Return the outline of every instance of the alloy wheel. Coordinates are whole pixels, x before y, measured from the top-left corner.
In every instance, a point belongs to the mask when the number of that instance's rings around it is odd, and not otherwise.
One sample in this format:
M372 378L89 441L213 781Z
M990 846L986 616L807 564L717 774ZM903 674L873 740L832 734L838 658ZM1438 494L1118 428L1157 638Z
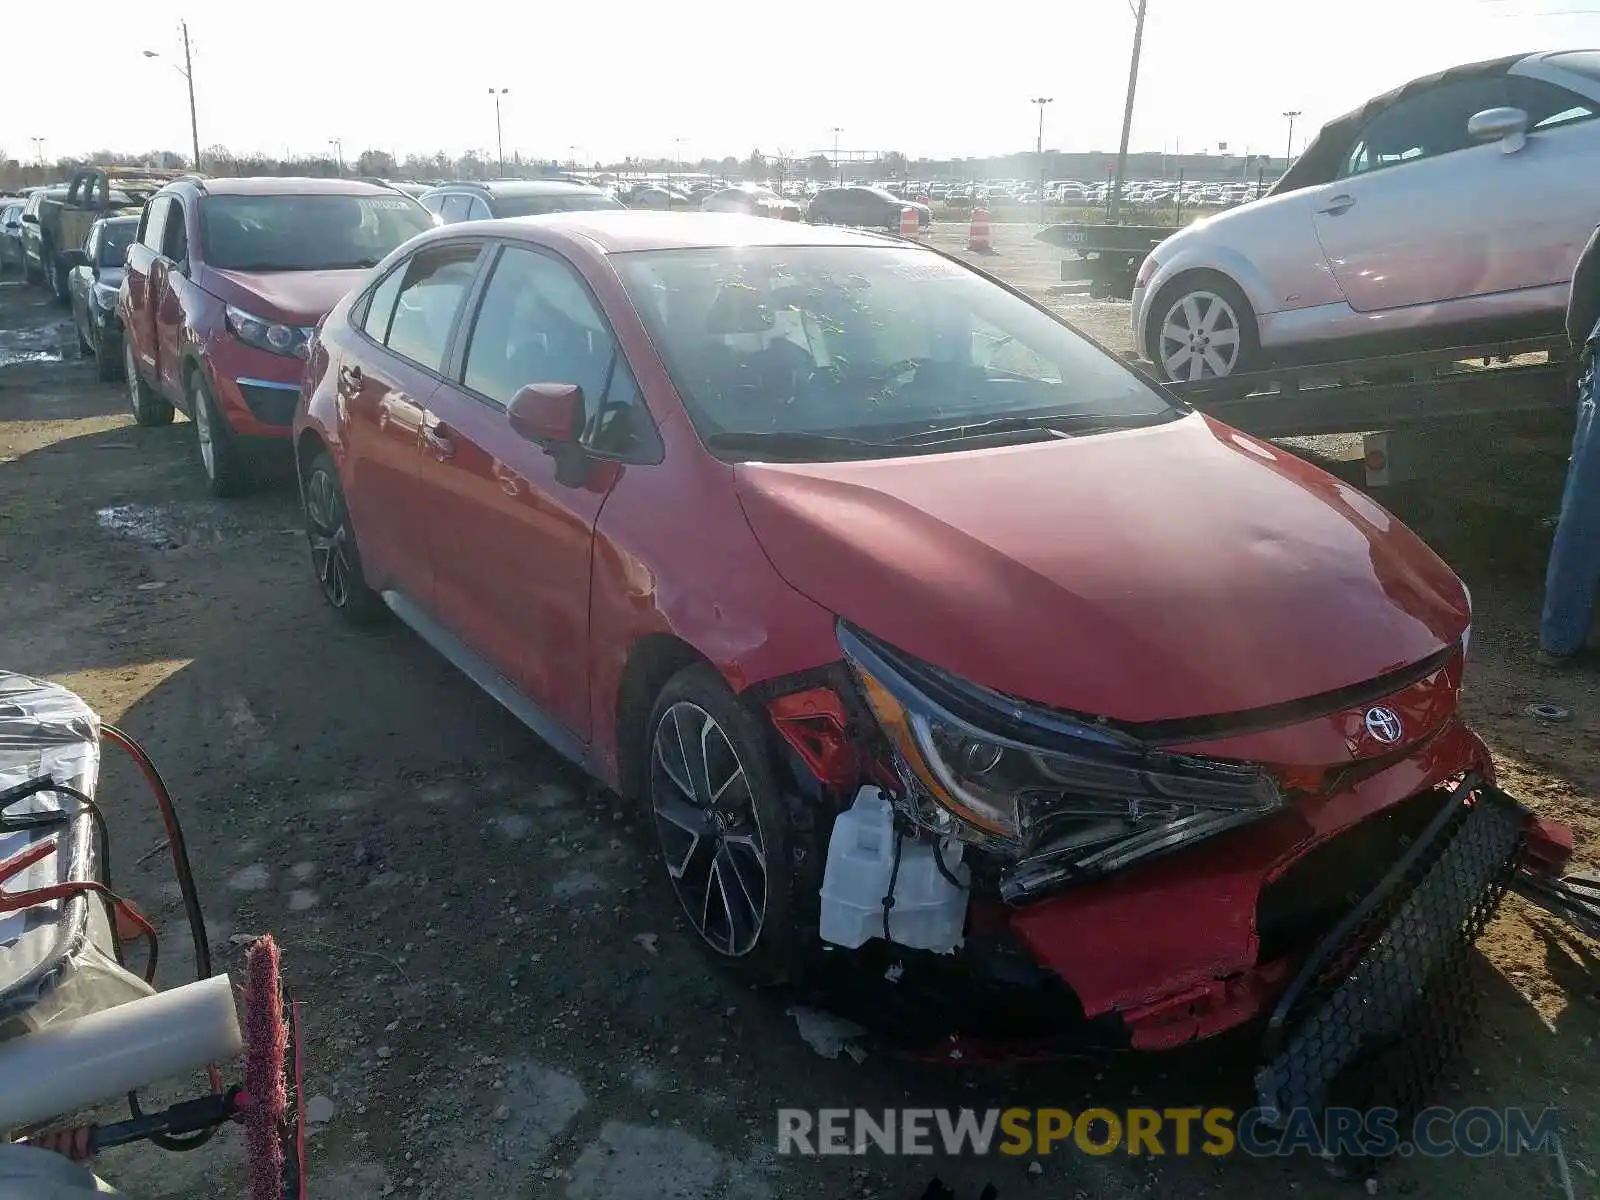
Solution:
M191 418L195 426L201 459L207 478L214 480L216 473L214 435L208 401L202 386L197 380L191 387Z
M1227 377L1238 365L1241 346L1240 319L1230 303L1220 295L1209 291L1195 291L1179 297L1163 318L1159 338L1159 360L1168 378L1177 381Z
M752 950L760 938L767 907L767 864L764 840L745 768L728 734L704 708L682 700L665 710L653 734L649 785L653 813L668 873L686 915L707 944L724 956L737 959Z
M349 603L352 572L349 551L349 535L343 500L337 485L325 470L315 469L307 481L305 487L305 508L308 538L314 570L326 598L337 609L343 609Z

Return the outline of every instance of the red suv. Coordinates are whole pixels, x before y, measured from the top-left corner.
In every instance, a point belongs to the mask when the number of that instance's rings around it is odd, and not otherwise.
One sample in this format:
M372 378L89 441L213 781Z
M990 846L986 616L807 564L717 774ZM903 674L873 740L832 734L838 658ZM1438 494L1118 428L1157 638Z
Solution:
M433 225L432 218L414 199L388 187L351 181L276 178L202 180L190 178L167 185L146 204L128 259L119 301L129 395L135 417L141 425L170 423L175 407L187 413L195 425L200 458L211 492L219 496L234 494L248 485L253 450L288 439L308 333L323 314L377 262L412 235Z
M392 611L555 747L650 814L670 884L711 955L760 983L815 971L875 997L861 1009L926 1033L942 1055L975 1030L1049 1043L1167 1047L1272 1014L1261 1087L1283 1110L1317 1101L1348 1064L1457 1002L1458 970L1536 825L1494 785L1489 753L1456 712L1471 619L1467 589L1427 547L1370 498L1285 452L1188 409L1026 297L934 250L871 234L737 216L627 212L449 225L413 239L331 312L312 342L294 436L312 560L328 603L355 621Z

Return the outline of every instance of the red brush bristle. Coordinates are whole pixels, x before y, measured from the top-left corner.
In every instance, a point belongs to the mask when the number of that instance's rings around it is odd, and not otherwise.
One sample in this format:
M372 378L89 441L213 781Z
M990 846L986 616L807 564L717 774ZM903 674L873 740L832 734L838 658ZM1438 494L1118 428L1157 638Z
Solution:
M287 1040L279 981L279 951L271 936L262 936L249 948L244 992L245 1030L244 1086L252 1101L243 1118L250 1164L251 1200L281 1200L283 1187L283 1155L282 1134L287 1108L287 1091L284 1071Z

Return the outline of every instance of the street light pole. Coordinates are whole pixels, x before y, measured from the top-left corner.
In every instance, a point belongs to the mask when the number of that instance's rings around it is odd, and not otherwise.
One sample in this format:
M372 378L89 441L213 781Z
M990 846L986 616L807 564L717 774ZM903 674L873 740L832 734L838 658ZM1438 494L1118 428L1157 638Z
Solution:
M42 137L34 137L30 139L35 144L36 158L39 165L43 166L45 162L43 151L43 145L47 139Z
M1042 147L1042 140L1045 106L1054 101L1052 97L1034 97L1029 101L1038 106L1038 133L1036 147L1039 177L1039 222L1043 226L1045 209L1045 170Z
M1285 169L1288 169L1292 155L1294 125L1296 118L1302 115L1301 110L1285 111L1282 115L1288 120L1288 140L1286 150L1286 160Z
M844 175L842 163L840 156L840 137L843 127L831 127L834 135L834 159L836 168L838 172L838 182L841 188L844 184Z
M336 176L342 178L343 172L342 149L342 140L338 138L329 138L329 144L335 149L336 165Z
M1139 0L1135 16L1135 29L1125 104L1125 109L1115 175L1108 207L1113 220L1119 215L1121 198L1125 178L1131 128L1147 4L1147 0Z
M201 171L200 143L198 136L197 109L193 76L191 44L186 21L180 21L180 29L184 54L184 64L181 68L172 63L174 69L186 79L187 87L193 160L193 168L197 173ZM141 52L145 57L153 59L161 57L158 51L145 50Z
M501 107L501 96L509 93L509 88L498 88L490 87L489 92L494 99L495 107L498 169L500 176L504 176L504 162Z

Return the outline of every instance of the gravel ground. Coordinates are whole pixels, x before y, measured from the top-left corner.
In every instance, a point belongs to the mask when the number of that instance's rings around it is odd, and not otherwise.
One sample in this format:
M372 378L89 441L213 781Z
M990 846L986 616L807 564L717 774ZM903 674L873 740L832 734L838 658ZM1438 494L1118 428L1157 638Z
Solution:
M309 1092L320 1120L310 1147L314 1198L568 1198L918 1197L936 1169L965 1199L992 1181L1002 1197L1346 1196L1311 1163L1057 1155L1044 1162L778 1158L773 1139L777 1106L1236 1103L1250 1095L1245 1063L1211 1048L1165 1058L988 1070L915 1068L874 1047L863 1061L821 1058L802 1040L782 998L748 992L706 967L683 928L629 803L593 788L403 628L366 635L344 631L323 608L306 565L297 506L287 482L227 505L202 495L189 424L145 431L132 425L119 386L96 383L40 292L0 283L0 589L5 667L58 679L146 744L182 808L220 966L240 968L244 935L274 931L305 1009ZM1482 525L1419 509L1425 527L1468 578L1478 602L1467 705L1515 792L1594 840L1600 742L1594 674L1546 681L1528 667L1545 531L1535 522ZM1594 1194L1600 1135L1593 1122L1594 947L1562 934L1513 898L1481 944L1485 1026L1446 1099L1456 1103L1558 1105L1568 1114L1564 1143L1579 1194ZM160 830L133 772L113 761L100 790L118 844L122 889L142 902L163 933L166 983L191 970L175 888L155 856ZM109 1154L101 1171L139 1198L239 1195L243 1142L231 1133L189 1156L136 1148ZM1545 1157L1397 1162L1378 1186L1426 1196L1557 1196L1555 1165ZM997 253L984 260L1117 349L1126 347L1127 306L1056 295L1052 253L1027 241L1031 227L997 226ZM1538 699L1566 705L1572 721L1546 726L1523 714Z

